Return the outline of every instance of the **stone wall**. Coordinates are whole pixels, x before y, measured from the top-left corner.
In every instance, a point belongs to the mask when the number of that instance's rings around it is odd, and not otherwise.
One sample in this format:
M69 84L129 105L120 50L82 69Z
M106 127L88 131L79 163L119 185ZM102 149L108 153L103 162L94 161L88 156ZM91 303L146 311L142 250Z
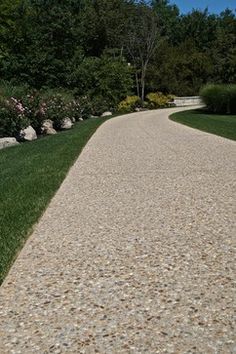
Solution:
M192 96L190 97L176 97L174 101L174 105L178 107L185 106L199 105L203 104L202 100L201 100L200 96Z

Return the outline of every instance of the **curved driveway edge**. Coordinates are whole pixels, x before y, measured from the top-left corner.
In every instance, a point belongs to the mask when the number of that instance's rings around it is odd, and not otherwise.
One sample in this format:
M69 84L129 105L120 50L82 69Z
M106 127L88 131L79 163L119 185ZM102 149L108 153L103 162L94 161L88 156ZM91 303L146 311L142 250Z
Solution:
M0 353L44 354L49 353L134 353L213 354L236 353L234 316L235 294L233 283L235 276L235 185L236 144L232 141L193 129L169 120L167 115L184 109L180 108L136 113L112 119L104 123L93 136L70 171L12 268L0 290Z

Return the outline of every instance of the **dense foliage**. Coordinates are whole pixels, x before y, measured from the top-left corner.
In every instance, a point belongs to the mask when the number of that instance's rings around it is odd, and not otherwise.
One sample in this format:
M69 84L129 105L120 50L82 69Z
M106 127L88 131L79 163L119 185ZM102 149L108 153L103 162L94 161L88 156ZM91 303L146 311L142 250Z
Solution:
M130 94L135 94L143 99L148 92L172 93L176 95L196 95L204 83L233 83L236 79L236 20L235 13L227 9L219 15L209 14L207 10L203 11L195 10L185 15L181 15L176 5L172 5L166 0L141 1L127 0L1 0L0 7L0 78L19 84L23 83L35 88L64 88L73 90L76 96L88 96L90 101L98 106L103 104L105 109L109 109Z
M210 112L224 114L236 114L236 85L231 84L227 85L215 85L211 84L213 85L208 85L201 90L200 94L204 103L206 104L207 108Z

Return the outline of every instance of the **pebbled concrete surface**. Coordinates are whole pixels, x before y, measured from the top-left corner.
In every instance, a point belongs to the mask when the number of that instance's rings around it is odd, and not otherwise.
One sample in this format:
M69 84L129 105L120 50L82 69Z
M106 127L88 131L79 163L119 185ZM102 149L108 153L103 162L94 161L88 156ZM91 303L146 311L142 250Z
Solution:
M0 353L44 354L49 353L155 353L208 354L236 353L235 330L235 292L234 288L235 272L235 178L236 144L232 141L195 130L168 120L168 114L174 111L169 109L133 114L116 118L106 122L94 135L71 170L19 256L0 290Z

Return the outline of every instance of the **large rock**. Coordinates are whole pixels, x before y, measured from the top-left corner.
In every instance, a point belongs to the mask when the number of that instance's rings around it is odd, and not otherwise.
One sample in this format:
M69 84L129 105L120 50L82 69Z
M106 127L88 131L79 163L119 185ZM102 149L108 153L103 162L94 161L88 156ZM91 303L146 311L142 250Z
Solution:
M64 118L61 122L61 129L71 129L73 125L73 123L70 118Z
M12 146L17 145L20 143L13 137L8 137L4 138L0 138L0 149L6 148Z
M104 112L101 116L101 117L105 117L112 116L112 112L108 111Z
M27 128L21 130L19 136L20 139L23 140L28 141L32 141L37 139L37 135L35 130L34 130L32 126L28 126Z
M49 119L45 120L44 120L42 124L41 131L43 134L48 135L53 135L57 133L55 129L53 127L53 121Z

